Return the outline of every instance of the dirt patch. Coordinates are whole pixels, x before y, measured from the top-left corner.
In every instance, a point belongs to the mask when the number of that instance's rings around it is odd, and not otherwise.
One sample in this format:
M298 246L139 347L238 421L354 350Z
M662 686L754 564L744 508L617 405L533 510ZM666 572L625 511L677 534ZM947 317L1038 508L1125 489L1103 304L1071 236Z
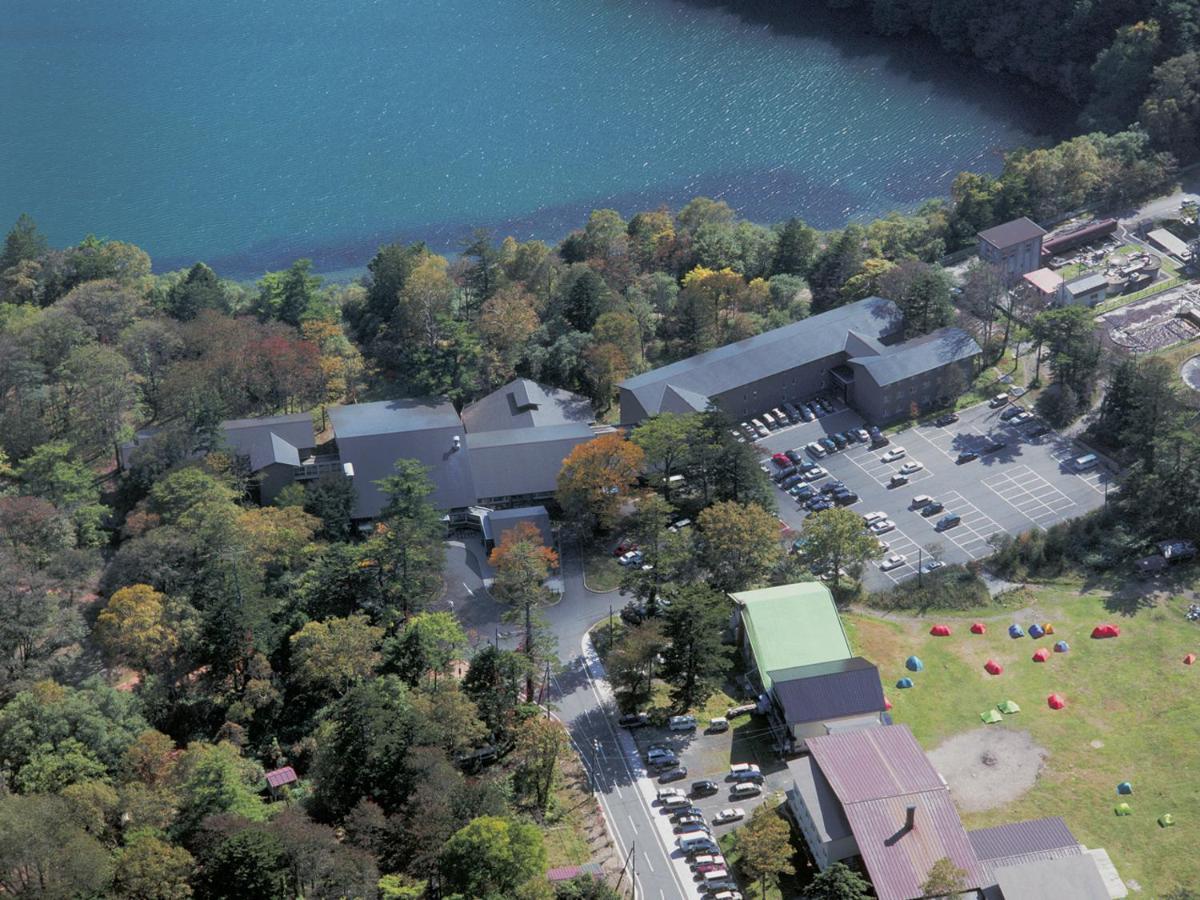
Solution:
M928 754L932 763L946 780L957 805L962 812L978 812L1005 805L1019 798L1033 787L1047 752L1035 743L1028 731L1017 731L998 726L981 728L952 737Z

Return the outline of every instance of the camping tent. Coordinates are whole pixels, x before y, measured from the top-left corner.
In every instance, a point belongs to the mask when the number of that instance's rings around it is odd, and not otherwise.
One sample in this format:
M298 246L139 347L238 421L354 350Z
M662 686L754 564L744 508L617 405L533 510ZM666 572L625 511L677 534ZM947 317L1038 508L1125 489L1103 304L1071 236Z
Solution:
M899 689L905 689L913 687L913 682L909 677L904 677L897 681L896 686Z
M1112 624L1105 623L1094 628L1090 636L1095 639L1112 638L1120 636L1120 627Z
M986 631L986 626L981 622L975 622L969 627L972 634L983 635Z
M1049 707L1056 710L1064 708L1066 704L1065 699L1060 695L1056 693L1053 693L1047 697L1047 702Z
M1024 636L1024 631L1019 624L1013 623L1008 630L1010 637L1015 638L1019 638Z
M1044 633L1048 635L1051 635L1055 633L1054 627L1052 623L1044 623L1042 626Z
M1069 647L1068 643L1064 640L1060 640L1055 643L1054 648L1055 652L1064 653L1069 651Z
M892 703L885 695L884 700L884 707L885 711L890 710L894 707Z
M1003 671L1003 667L995 661L991 659L988 659L984 667L991 675L1000 675Z
M1122 802L1115 807L1114 811L1117 816L1130 816L1133 812L1128 803Z
M993 708L986 711L980 714L981 720L986 724L994 724L1000 722L1003 718L997 710Z
M1131 783L1127 781L1123 781L1117 785L1117 793L1123 795L1129 795L1133 793L1133 789Z
M1044 662L1049 658L1049 651L1043 647L1037 650L1032 656L1032 660L1036 662Z
M907 669L914 672L922 671L924 667L922 662L919 657L914 655L909 657L908 657L905 663Z
M1173 814L1167 813L1159 817L1158 822L1159 826L1164 828L1172 826L1175 824Z
M1196 660L1196 654L1192 653L1188 653L1183 659L1183 664L1191 666Z
M951 630L946 624L935 624L930 631L931 636L950 636Z
M1012 715L1010 714L1020 713L1020 708L1018 704L1010 699L998 705L998 709L1003 713Z
M1040 624L1034 623L1029 628L1028 633L1031 638L1039 638L1045 635L1046 631Z

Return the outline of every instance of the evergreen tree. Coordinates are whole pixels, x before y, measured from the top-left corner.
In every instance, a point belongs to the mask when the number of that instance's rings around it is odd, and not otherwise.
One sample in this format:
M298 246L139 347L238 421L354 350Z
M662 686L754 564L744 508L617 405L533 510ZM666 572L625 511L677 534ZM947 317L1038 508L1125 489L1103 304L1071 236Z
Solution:
M29 215L22 213L6 236L3 250L0 254L0 272L16 265L21 262L35 260L48 250L48 241L39 231L35 222Z
M672 603L664 616L664 629L668 642L662 653L664 659L661 676L672 688L671 697L676 709L685 710L701 705L721 683L728 667L730 648L722 644L722 635L728 624L730 610L723 596L705 584L693 584L677 589L672 596Z

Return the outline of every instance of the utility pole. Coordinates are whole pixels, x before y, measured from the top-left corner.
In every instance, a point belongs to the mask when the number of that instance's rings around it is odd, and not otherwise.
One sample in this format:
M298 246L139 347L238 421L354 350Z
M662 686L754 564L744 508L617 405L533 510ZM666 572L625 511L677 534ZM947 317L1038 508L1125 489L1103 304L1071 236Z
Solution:
M545 671L545 697L546 719L550 720L550 662L547 660Z
M921 548L918 548L918 583L920 588L923 584L923 552Z
M633 860L633 855L637 844L633 844L628 855L621 868L615 889L619 891L620 886L623 880L626 868L630 867ZM636 885L633 889L636 890Z
M636 842L631 845L631 900L636 900L636 891L637 887L636 882L636 855L635 857Z
M609 639L608 650L611 651L613 642L613 607L610 603L609 610Z

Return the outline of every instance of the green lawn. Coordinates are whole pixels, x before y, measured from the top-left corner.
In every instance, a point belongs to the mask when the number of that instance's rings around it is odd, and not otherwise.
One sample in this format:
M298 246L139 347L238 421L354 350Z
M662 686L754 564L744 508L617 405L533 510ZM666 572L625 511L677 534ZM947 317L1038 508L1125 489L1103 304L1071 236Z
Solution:
M978 714L1006 699L1016 700L1023 712L991 727L1027 729L1049 755L1035 790L1006 807L963 817L968 828L1056 814L1062 816L1079 839L1090 847L1106 847L1123 878L1137 880L1151 897L1177 884L1200 883L1200 857L1193 850L1200 836L1200 732L1195 712L1200 666L1188 667L1180 662L1186 653L1200 650L1200 627L1185 620L1186 601L1175 599L1126 617L1105 609L1106 592L1083 593L1065 584L1031 589L1022 614L990 612L980 617L989 627L985 636L969 634L970 616L937 614L921 620L891 621L864 615L847 616L856 650L879 665L896 722L909 724L927 750L956 733L983 727ZM1052 622L1056 634L1037 640L1008 638L1007 627L1015 618L1027 629L1033 621ZM1134 785L1133 817L1115 817L1116 785L1127 779ZM1034 650L1061 638L1068 641L1072 650L1040 664L1030 661ZM904 659L914 653L922 658L926 670L912 675L916 687L899 691L892 686L906 674ZM1091 627L1103 621L1114 621L1123 629L1120 639L1090 640ZM947 622L954 629L950 638L933 638L927 633L933 621ZM1064 695L1068 707L1055 712L1045 701L1052 691ZM988 657L1004 665L1004 674L992 677L982 669ZM1155 819L1170 811L1178 824L1174 828L1159 829Z
M566 753L559 759L557 780L552 801L545 820L542 825L548 857L548 867L579 865L592 861L592 847L602 848L600 815L596 800L590 796L587 787L587 776L573 747L568 747Z
M612 554L608 545L597 547L590 547L583 554L583 564L587 586L594 591L610 591L618 589L624 571Z

